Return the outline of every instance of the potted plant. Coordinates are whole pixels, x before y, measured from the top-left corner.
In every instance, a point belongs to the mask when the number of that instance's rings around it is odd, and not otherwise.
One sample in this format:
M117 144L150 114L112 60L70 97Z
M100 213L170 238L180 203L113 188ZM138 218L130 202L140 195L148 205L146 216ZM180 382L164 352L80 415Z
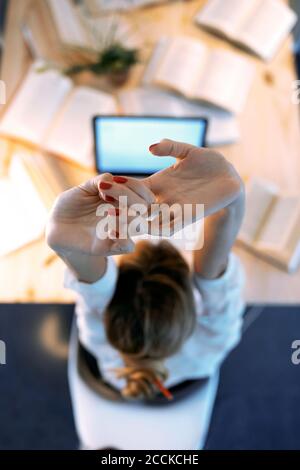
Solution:
M63 48L62 52L63 59L61 65L57 64L49 63L39 69L41 72L50 68L54 68L58 69L63 73L70 76L74 76L84 72L92 73L97 76L107 76L110 82L117 86L121 86L126 82L132 66L139 62L139 50L128 41L131 32L127 25L121 22L114 16L94 20L83 13L81 19L90 38L90 42L93 46L88 47L86 46L69 45Z
M63 72L67 75L73 76L84 71L89 71L97 75L104 75L108 76L111 82L116 85L122 85L127 80L131 67L137 63L138 63L138 49L130 48L124 46L118 42L116 42L109 45L100 52L95 54L94 51L86 51L86 55L83 51L78 51L76 64L73 58L73 64L65 68Z

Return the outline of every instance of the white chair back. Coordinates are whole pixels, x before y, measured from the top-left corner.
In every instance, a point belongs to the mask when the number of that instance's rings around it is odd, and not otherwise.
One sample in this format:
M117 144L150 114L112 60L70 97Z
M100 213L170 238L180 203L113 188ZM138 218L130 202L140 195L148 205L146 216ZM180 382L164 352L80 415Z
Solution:
M197 450L203 448L208 429L218 384L218 373L200 388L178 402L148 406L138 403L127 403L111 401L100 396L89 387L82 379L78 372L78 338L76 325L73 325L70 347L69 360L69 381L73 407L74 417L78 435L83 446L88 449L115 448L122 450Z

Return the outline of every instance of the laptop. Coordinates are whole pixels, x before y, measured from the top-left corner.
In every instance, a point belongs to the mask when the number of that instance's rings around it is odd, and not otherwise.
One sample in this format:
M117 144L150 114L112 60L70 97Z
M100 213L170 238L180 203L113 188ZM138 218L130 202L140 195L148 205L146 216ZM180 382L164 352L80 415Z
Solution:
M157 157L152 155L149 150L149 145L159 142L165 138L184 142L201 147L205 147L208 122L205 118L199 117L131 116L123 116L99 115L94 117L93 122L95 149L95 165L98 173L107 173L140 177L145 177L171 166L176 160L172 157Z

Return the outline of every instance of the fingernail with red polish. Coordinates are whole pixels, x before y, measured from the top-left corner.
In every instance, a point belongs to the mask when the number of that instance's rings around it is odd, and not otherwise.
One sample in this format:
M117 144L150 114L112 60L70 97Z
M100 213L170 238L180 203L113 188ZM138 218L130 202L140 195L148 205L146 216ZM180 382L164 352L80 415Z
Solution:
M150 145L149 150L152 151L158 144L159 146L159 143L155 143L155 144Z
M105 190L109 189L113 186L112 185L111 183L106 183L108 182L101 181L99 185L99 188Z
M110 202L116 202L116 199L114 197L107 195L105 197L105 201Z
M128 182L128 179L122 176L114 176L113 178L114 182L121 184L125 184L124 183Z

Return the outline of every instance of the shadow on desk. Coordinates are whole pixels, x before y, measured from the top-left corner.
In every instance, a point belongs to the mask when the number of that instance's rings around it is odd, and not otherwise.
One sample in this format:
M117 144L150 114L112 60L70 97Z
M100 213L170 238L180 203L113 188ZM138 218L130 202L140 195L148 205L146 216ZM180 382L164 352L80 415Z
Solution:
M221 370L220 383L209 433L206 445L206 449L300 449L299 429L300 425L300 365L293 365L291 361L291 343L296 339L300 339L300 308L271 307L260 309L260 317L249 307L245 322L247 329L240 344L228 357ZM0 304L0 339L6 342L7 364L0 367L0 449L76 449L78 444L73 421L67 378L67 347L74 305Z

